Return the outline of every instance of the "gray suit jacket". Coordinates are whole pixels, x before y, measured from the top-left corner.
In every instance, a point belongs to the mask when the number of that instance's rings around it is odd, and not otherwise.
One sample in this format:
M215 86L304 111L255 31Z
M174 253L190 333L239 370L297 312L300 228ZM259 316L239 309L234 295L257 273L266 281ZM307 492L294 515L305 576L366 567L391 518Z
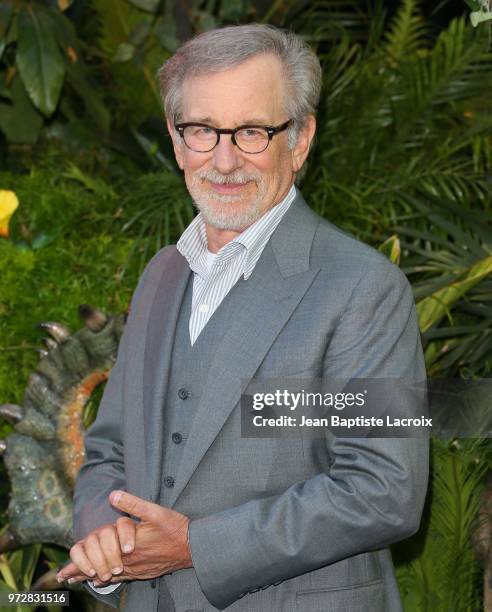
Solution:
M412 535L418 528L427 485L428 465L428 441L420 439L333 438L306 441L299 437L281 440L241 438L239 401L244 382L253 377L363 377L425 380L425 370L412 291L404 274L378 252L337 229L312 211L299 194L274 232L249 280L249 297L211 359L208 382L203 391L173 490L172 506L190 517L190 541L194 568L177 572L165 578L178 612L222 610L253 612L401 611L401 605L388 545ZM76 483L74 525L76 539L120 515L107 504L109 491L121 487L150 501L157 501L162 474L163 410L174 330L179 306L191 269L173 245L158 251L139 280L118 354L95 421L86 436L86 460ZM157 610L159 589L150 581L134 581L126 586L126 610ZM119 593L102 598L116 606Z

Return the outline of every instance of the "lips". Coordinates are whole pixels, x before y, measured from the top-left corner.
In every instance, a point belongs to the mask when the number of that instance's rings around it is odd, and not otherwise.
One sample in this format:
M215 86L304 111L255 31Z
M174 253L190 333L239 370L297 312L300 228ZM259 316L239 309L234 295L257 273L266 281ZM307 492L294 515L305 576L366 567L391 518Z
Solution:
M209 181L210 186L218 193L227 194L235 193L239 191L249 183L228 183L222 184Z

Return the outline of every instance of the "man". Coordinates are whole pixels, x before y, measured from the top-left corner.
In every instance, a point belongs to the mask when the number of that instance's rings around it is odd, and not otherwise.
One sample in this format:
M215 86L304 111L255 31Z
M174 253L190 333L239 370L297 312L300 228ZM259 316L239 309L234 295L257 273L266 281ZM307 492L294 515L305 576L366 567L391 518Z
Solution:
M90 579L93 592L113 606L124 591L127 610L302 612L336 610L396 612L401 606L388 545L413 534L418 527L427 484L428 447L423 439L303 438L274 439L241 437L240 396L249 380L300 377L425 379L425 372L412 293L404 275L378 252L346 235L310 210L294 183L303 168L315 131L315 112L320 90L321 71L317 58L297 36L262 24L212 30L187 42L160 71L168 129L189 191L200 212L177 243L158 252L140 278L115 364L95 422L86 435L86 461L77 480L75 495L75 540L70 563L58 577L75 581Z

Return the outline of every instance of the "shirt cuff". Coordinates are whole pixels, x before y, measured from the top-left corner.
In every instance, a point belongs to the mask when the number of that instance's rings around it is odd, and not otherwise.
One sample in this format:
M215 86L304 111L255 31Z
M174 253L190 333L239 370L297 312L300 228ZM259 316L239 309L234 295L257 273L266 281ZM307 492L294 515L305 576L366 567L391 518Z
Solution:
M119 583L111 584L106 586L96 587L93 582L88 580L87 582L91 588L92 589L96 592L103 595L109 594L115 591L121 584L121 582Z

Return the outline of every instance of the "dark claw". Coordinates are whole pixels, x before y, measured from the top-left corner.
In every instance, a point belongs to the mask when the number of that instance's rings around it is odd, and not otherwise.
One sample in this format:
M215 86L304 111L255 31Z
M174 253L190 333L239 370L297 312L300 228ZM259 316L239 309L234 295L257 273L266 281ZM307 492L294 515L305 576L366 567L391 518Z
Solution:
M7 530L2 534L0 534L0 554L1 554L17 548L21 545L13 535Z
M37 326L42 329L47 331L57 342L61 343L68 339L71 333L68 327L60 323L56 322L42 322Z
M9 422L14 424L22 420L23 416L23 407L13 404L5 404L0 406L0 416Z
M7 444L5 440L4 439L0 439L0 456L2 456L5 452L7 448Z
M86 304L80 305L78 310L79 316L85 323L88 328L95 332L100 331L107 324L108 318L104 313Z

